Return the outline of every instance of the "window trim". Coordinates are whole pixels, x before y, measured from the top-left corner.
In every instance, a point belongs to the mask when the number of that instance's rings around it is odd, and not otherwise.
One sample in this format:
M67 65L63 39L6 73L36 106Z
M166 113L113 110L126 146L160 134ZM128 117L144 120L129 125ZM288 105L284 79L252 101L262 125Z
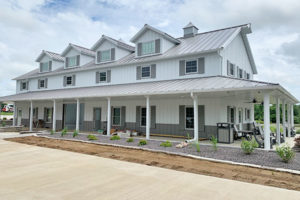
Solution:
M45 83L45 79L40 79L39 84L39 88L42 89L40 88L45 88ZM43 81L44 83L43 87L41 87L41 81Z
M229 65L229 76L230 76L234 77L235 75L235 64L234 64L230 62L229 63L230 67ZM232 72L231 74L231 70L232 68Z
M69 61L68 59L68 65L69 65L70 61L70 58L75 58L75 65L70 66L65 66L67 67L65 68L73 68L77 67L77 57L78 55L74 55L76 56L70 56L65 58L67 59L68 57ZM81 55L79 55L79 56L80 56Z
M114 110L112 112L112 126L121 126L122 116L122 112L121 114L122 110L121 107L112 107L114 108L112 109L117 109L115 108L120 109L120 124L114 124L114 119L113 121L114 117Z
M244 70L240 68L237 69L239 69L238 78L243 79L243 72Z
M45 64L46 62L47 64L47 70L45 71L41 71L42 67L42 65L40 68L40 73L50 72L50 66L49 68L50 63L50 59L49 61L43 62L41 62L41 65Z
M72 75L70 76L66 76L66 86L72 86L73 84L73 76ZM71 82L72 83L68 84L68 78L71 77Z
M146 66L141 66L141 79L146 79L151 78L151 65L144 65ZM143 77L143 68L147 68L145 67L149 67L149 76L145 77Z
M194 109L194 107L192 106L185 106L185 110L184 117L185 121L184 119L185 125L185 130L194 130L194 126L193 128L187 128L186 125L186 112L187 114L186 110L187 108L191 108ZM193 118L195 119L194 115ZM194 111L193 112L194 114Z
M141 43L141 55L138 57L146 56L155 55L156 54L160 54L155 52L156 46L155 41L156 39L153 40L150 40L142 42ZM152 42L154 43L154 52L153 53L143 54L143 44L148 43L149 43Z
M111 47L110 49L102 50L98 50L96 54L98 57L98 52L101 52L100 61L99 63L104 63L111 62L112 61L111 56ZM110 56L109 60L102 61L101 57L103 52L106 52L104 51L109 51L109 58Z
M249 80L250 80L250 73L246 73L246 79Z
M20 81L21 86L22 85L22 89L20 90L28 90L28 85L26 85L30 83L26 81ZM25 84L25 88L23 88L24 85L23 84Z
M190 60L185 60L185 75L193 74L197 74L199 70L198 67L198 59L188 59ZM191 61L196 61L196 72L187 72L186 70L187 68L187 64L186 66L187 62L193 62Z
M46 123L52 123L53 121L53 110L52 109L54 108L50 107L45 107L46 110L52 110L51 117L50 121L48 121L45 119L44 118L45 122ZM44 114L44 117L45 115L47 119L47 115L46 114L48 113Z
M99 74L99 83L107 83L107 71L100 71ZM101 81L101 73L105 73L105 81Z
M146 127L147 123L146 121L146 124L144 125L142 125L142 109L146 109L146 117L145 117L147 122L147 109L146 107L141 107L140 110L140 127Z

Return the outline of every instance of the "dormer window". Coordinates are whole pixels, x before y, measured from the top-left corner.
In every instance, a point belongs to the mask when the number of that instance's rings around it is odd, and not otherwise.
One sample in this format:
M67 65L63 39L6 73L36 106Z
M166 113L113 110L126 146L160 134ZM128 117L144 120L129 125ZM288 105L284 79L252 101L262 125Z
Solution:
M108 62L115 60L115 48L113 48L109 49L100 51L97 51L97 63Z
M101 61L104 62L112 60L111 59L111 50L110 49L108 50L102 51L101 54Z
M150 42L146 42L142 43L142 55L154 54L155 52L155 41L148 41Z
M66 68L75 67L75 66L79 66L80 60L80 55L75 56L67 57L66 58Z
M47 61L49 62L41 62L40 65L40 72L42 73L43 72L47 72L51 71L52 65L52 61Z

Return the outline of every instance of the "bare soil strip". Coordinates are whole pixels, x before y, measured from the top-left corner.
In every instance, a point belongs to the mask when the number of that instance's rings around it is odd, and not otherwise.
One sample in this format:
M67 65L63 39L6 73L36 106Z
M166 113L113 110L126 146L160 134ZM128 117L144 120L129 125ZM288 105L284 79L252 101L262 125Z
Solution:
M10 138L5 140L21 143L38 146L58 149L81 153L92 155L119 160L159 167L181 171L205 175L252 183L283 188L287 189L300 191L300 175L290 173L244 166L216 162L204 160L195 159L187 157L167 154L168 153L162 153L152 152L145 150L132 149L123 147L117 147L95 144L86 143L77 141L68 141L62 140L30 136L28 137Z

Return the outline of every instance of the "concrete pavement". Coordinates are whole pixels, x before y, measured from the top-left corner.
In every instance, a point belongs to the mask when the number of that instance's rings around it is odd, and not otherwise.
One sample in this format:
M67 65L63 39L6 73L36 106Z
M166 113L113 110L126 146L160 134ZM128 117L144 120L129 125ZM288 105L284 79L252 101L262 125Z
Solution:
M207 199L211 200L218 199L244 199L242 200L253 199L268 200L285 199L294 200L299 199L300 192L265 186L252 184L177 171L131 163L65 151L21 144L0 140L0 200L15 199L22 199L26 200L39 199L73 199L119 199L141 199L145 200L152 199Z

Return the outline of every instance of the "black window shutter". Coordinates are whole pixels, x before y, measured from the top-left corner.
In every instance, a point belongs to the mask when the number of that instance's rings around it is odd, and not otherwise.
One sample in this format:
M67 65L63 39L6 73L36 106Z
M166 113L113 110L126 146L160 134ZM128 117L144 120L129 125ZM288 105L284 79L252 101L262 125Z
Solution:
M156 78L156 64L152 64L151 67L151 78Z
M179 108L179 124L180 130L184 130L185 128L185 107L184 105L180 105Z
M114 61L115 59L115 48L111 48L111 60Z
M49 71L52 71L52 61L49 61Z
M111 81L111 70L107 70L107 72L106 77L107 75L106 79L109 84Z
M48 78L45 78L45 82L44 85L45 83L44 87L47 88L48 86Z
M203 58L198 58L198 73L200 74L204 74L205 72L205 59Z
M101 51L97 51L97 63L100 63L101 61Z
M160 39L156 39L155 42L155 53L160 53L160 47L161 49L160 45L161 47L160 42L161 40Z
M156 128L156 106L151 106L151 126L149 127L153 128Z
M137 66L136 69L136 78L137 80L141 80L141 66Z
M74 75L72 75L72 86L75 86L76 82L76 76Z
M100 73L98 72L96 72L96 75L95 80L96 78L95 82L98 83L100 82Z
M79 66L80 64L80 55L77 55L76 60L76 65Z
M180 60L179 63L179 74L180 76L184 76L185 74L185 60Z
M142 43L138 43L138 46L137 51L138 49L137 54L139 56L141 56L142 52Z

